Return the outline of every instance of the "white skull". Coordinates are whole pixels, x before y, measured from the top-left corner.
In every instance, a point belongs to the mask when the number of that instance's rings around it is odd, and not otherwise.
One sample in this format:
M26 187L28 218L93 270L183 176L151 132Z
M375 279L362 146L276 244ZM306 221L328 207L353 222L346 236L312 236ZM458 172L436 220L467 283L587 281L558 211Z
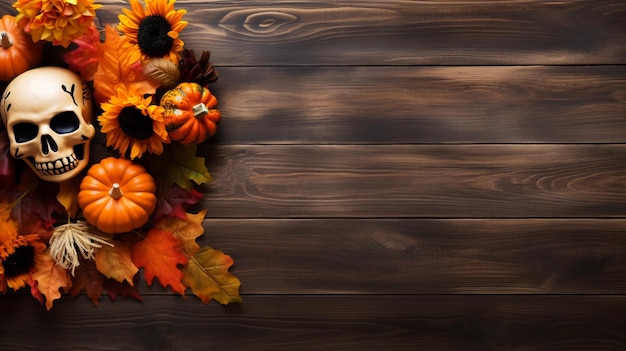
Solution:
M0 111L9 136L11 155L17 159L22 159L43 181L62 182L75 176L87 166L89 158L89 145L95 134L95 127L91 125L92 113L92 103L89 89L79 76L64 68L50 66L32 69L21 74L11 81L5 90L0 103Z

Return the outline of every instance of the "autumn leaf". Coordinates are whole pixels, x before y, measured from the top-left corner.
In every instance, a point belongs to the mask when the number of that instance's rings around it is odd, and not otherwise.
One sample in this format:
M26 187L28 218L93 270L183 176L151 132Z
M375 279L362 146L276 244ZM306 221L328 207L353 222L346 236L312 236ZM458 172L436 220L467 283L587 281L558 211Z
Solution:
M38 285L37 281L32 278L32 275L29 280L28 284L30 287L30 291L32 296L39 301L39 303L43 305L44 301L43 295L41 293L38 289Z
M175 143L163 153L159 159L155 159L149 166L156 173L162 174L164 180L167 185L171 185L178 184L182 189L191 190L195 184L202 184L211 181L211 176L206 167L204 157L196 157L197 145L184 145Z
M179 82L180 73L177 64L168 59L162 58L152 58L145 64L143 72L145 76L157 82L165 89L173 89Z
M105 288L111 300L115 301L118 295L126 297L130 297L140 301L144 300L135 287L130 285L128 282L119 282L115 280L111 279L107 279L105 283Z
M100 33L93 22L92 24L80 38L74 40L73 42L76 46L76 49L70 51L63 56L64 60L72 71L79 72L84 81L92 81L95 73L98 67L99 55Z
M98 271L108 278L111 278L121 283L125 281L129 283L132 287L133 283L133 278L139 270L133 263L131 259L131 247L128 242L116 241L112 241L113 246L107 246L105 245L97 249L95 253L95 263Z
M154 94L158 85L154 82L146 79L143 73L143 68L141 63L139 50L130 44L128 37L122 35L113 27L108 23L105 28L105 38L104 42L100 44L99 50L100 55L98 68L93 76L94 82L94 96L97 102L102 103L108 101L109 97L115 95L119 85L125 85L131 90L136 91L142 95L147 94Z
M197 203L205 196L200 192L194 189L188 190L184 189L177 185L169 186L163 182L159 182L160 185L157 194L157 205L152 217L157 220L164 216L173 216L182 219L186 219L186 207Z
M59 183L59 192L56 197L58 201L65 209L70 216L70 217L75 218L78 212L79 208L77 196L79 189L80 182L80 178L76 177Z
M46 309L49 310L53 307L53 301L61 297L61 288L68 290L72 284L69 273L68 271L59 265L57 265L53 258L46 251L43 256L42 262L38 263L33 274L33 278L37 283L37 289L45 298Z
M35 220L43 220L49 228L55 221L52 213L65 213L64 207L60 204L56 198L59 189L56 183L43 186L32 172L26 170L23 172L18 186L13 188L12 200L14 204L12 211L13 218L20 223L28 223Z
M237 277L228 272L229 267L231 267L234 262L231 257L209 247L203 247L191 258L186 266L182 269L183 273L183 283L190 288L195 295L200 298L202 302L207 304L212 298L224 305L233 302L243 302L238 292L241 284Z
M131 256L133 262L137 267L144 268L144 277L149 286L152 284L154 278L157 277L160 283L163 287L171 286L173 291L178 293L184 296L185 287L182 283L182 273L178 266L186 264L188 260L186 256L180 251L181 243L172 233L159 229L152 228L148 233L147 237L137 243L132 247Z
M196 241L196 239L204 233L204 228L202 224L207 210L203 210L197 214L185 213L185 219L183 220L179 218L171 217L165 217L155 224L155 228L172 233L182 244L182 252L189 257L194 256L200 248Z
M72 281L72 285L69 292L73 298L79 295L84 291L89 299L91 300L95 307L98 305L103 291L106 278L97 270L94 262L90 260L83 260L80 265L76 267Z

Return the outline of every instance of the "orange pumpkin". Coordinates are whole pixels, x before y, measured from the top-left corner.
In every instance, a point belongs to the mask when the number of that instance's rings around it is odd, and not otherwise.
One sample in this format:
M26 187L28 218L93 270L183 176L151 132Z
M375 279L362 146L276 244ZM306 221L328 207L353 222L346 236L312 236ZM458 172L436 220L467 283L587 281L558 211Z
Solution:
M23 31L24 30L15 23L15 17L10 15L4 15L0 20L0 81L8 82L20 74L39 65L43 58L43 46L38 43L34 43L29 35Z
M201 143L209 137L214 135L217 129L216 123L220 120L221 114L219 110L216 106L218 102L215 96L206 88L197 83L187 82L183 82L165 93L161 99L160 104L165 110L163 115L166 128L171 139L185 145L196 143Z
M108 157L90 167L86 175L81 182L78 195L78 203L87 222L95 226L104 233L118 233L127 232L146 223L156 206L156 198L155 194L156 188L154 180L144 167L126 159Z

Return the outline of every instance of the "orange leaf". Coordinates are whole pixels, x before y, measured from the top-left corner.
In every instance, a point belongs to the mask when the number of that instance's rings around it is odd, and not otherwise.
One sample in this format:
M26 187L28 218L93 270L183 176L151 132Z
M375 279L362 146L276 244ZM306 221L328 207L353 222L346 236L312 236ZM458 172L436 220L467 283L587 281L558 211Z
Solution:
M165 217L163 218L155 224L155 228L163 230L172 233L182 244L182 252L189 257L195 255L200 248L196 241L196 239L204 233L204 228L202 224L206 213L206 209L196 214L186 213L186 221L176 217Z
M48 251L44 252L42 261L35 267L35 271L33 274L33 278L37 283L37 288L40 293L46 297L46 307L49 311L53 306L53 301L61 297L60 289L63 288L67 290L71 287L72 283L68 271L59 265L57 265L53 258L49 255Z
M141 95L155 93L157 86L155 82L146 79L143 73L143 68L141 62L141 55L138 49L131 45L127 36L120 35L115 28L108 24L105 26L105 40L100 46L100 58L98 68L94 76L94 96L97 102L102 103L108 101L110 97L115 95L119 85L124 85L135 90Z
M188 263L183 269L183 282L187 287L191 288L192 292L206 304L213 299L224 305L233 302L243 302L238 292L241 284L237 277L228 272L229 267L231 267L234 262L232 258L220 251L207 247L203 247L190 259Z
M79 209L77 198L78 190L79 192L80 177L76 177L59 183L59 192L57 195L57 199L64 207L70 216L70 217L75 218L77 213Z
M180 241L176 239L172 233L159 229L151 229L145 239L135 244L132 248L131 258L133 262L137 267L144 268L144 277L149 286L156 276L163 287L170 285L173 291L178 293L184 296L185 287L182 283L182 273L178 266L186 264L188 259L180 250L181 245Z
M133 278L139 269L134 265L131 259L131 247L128 243L117 241L112 241L113 246L104 245L96 250L95 257L96 269L108 278L111 278L121 283L126 281L133 287Z

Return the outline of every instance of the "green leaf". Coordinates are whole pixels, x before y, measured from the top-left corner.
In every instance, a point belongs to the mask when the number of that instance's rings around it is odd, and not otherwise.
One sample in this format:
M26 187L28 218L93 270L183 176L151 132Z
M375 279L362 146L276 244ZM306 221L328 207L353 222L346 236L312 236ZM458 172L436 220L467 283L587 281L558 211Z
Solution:
M196 156L197 149L197 145L183 145L176 143L165 151L157 166L165 182L169 185L177 184L182 188L188 190L193 189L195 183L199 185L208 182L212 180L211 176L205 164L205 158Z

